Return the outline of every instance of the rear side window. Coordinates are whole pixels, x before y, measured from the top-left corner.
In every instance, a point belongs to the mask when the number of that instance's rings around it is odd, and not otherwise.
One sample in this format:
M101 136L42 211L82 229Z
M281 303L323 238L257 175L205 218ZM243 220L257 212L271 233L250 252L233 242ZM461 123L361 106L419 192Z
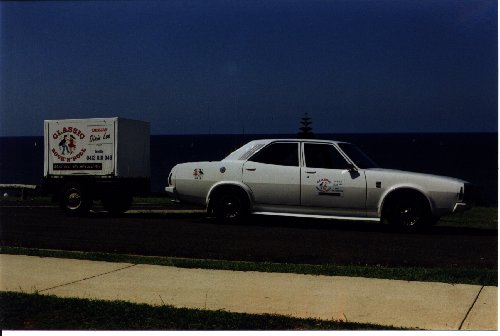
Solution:
M348 169L349 167L348 162L344 158L333 145L323 144L304 144L305 152L305 156L306 166L310 168L338 169Z
M263 144L258 144L254 146L240 157L239 160L246 160L250 157L256 152L260 150L260 149L266 145Z
M249 161L267 164L287 166L299 166L298 151L298 143L274 143L266 147L261 150L249 159Z

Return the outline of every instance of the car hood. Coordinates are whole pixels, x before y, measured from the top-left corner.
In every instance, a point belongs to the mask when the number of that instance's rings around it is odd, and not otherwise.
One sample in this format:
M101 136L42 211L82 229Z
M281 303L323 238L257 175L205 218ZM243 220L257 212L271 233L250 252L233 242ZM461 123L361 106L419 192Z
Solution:
M381 175L387 175L393 177L397 177L402 176L411 177L419 179L421 178L430 179L438 179L444 181L463 183L467 183L469 182L456 178L450 177L431 174L411 172L393 169L379 168L370 168L365 171L374 172Z

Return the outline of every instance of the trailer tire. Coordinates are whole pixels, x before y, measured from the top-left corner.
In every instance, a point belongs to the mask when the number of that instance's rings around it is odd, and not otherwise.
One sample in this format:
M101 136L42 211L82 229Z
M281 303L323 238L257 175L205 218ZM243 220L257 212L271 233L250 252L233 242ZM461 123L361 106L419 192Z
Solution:
M92 205L92 199L88 193L83 187L78 184L68 184L62 189L60 197L60 206L63 212L69 215L77 216L86 214L90 209Z
M108 194L103 196L102 201L104 207L110 214L115 215L120 215L127 211L131 206L133 198L132 195L125 193L121 193L119 194Z

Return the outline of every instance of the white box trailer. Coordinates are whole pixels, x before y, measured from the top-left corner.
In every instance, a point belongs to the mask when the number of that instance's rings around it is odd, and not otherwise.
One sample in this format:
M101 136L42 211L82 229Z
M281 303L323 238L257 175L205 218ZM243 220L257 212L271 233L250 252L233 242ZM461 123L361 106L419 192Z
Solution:
M133 195L149 192L150 186L150 126L148 122L115 117L107 118L50 120L44 121L44 189L53 195L60 203L63 210L70 214L80 214L89 210L93 200L102 200L103 204L108 211L115 213L125 212L130 206Z

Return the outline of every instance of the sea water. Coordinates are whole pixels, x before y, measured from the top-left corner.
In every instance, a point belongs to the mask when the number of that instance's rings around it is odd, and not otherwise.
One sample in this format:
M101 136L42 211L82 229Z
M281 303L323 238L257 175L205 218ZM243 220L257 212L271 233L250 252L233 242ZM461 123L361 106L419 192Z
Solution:
M498 174L498 133L403 133L401 134L315 134L316 138L346 141L354 143L369 155L380 167L441 175L459 178L474 183L480 191L479 204L497 206ZM220 160L245 143L254 139L273 138L295 138L297 135L243 135L151 135L151 189L154 193L163 191L170 170L177 163L193 161L215 161ZM5 183L39 184L43 176L43 137L0 137L0 184Z

